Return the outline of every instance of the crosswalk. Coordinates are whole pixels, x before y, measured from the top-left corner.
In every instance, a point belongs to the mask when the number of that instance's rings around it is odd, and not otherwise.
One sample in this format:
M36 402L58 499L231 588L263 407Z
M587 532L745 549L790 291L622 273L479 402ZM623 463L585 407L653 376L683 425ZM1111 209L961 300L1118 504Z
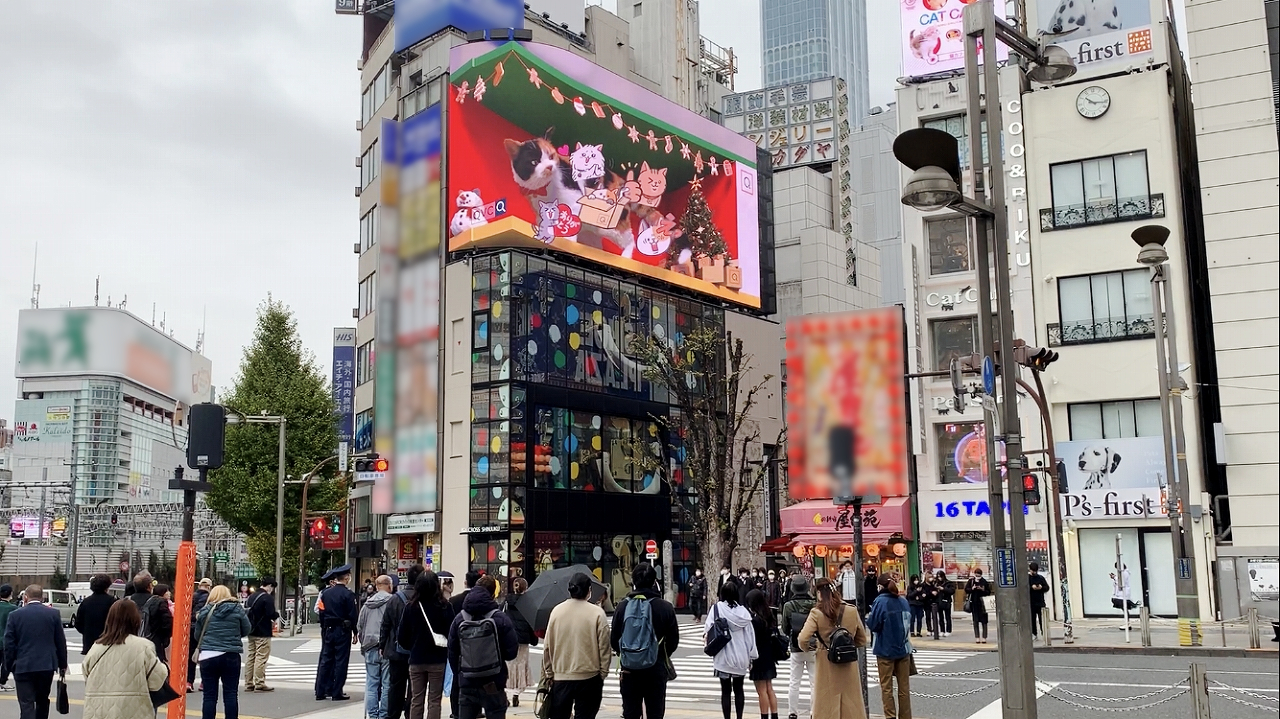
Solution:
M699 653L694 653L684 656L678 656L673 660L678 677L668 685L667 694L669 701L719 703L720 691L719 679L713 675L713 658ZM316 668L313 664L288 663L269 666L268 679L272 684L313 684ZM926 650L918 650L914 656L919 671L930 671L947 664L973 656L974 652ZM364 663L358 652L353 651L349 668L347 690L359 691L363 689L365 678ZM682 623L680 629L682 646L698 647L702 641L702 626L690 623ZM784 697L790 682L790 662L779 662L778 675L774 682L775 690ZM317 654L320 649L320 640L308 640L292 650L291 654ZM615 672L606 680L605 693L616 695L619 690L617 673ZM809 676L801 679L801 697L807 697L810 690ZM753 701L755 697L753 684L748 681L746 687L748 701ZM878 686L874 669L868 675L868 686ZM529 649L532 655L542 655L542 646L534 646Z

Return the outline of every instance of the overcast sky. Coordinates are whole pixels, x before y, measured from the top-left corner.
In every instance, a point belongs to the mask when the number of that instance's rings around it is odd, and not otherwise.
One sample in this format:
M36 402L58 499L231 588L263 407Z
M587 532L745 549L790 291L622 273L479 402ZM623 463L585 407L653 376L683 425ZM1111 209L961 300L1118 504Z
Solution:
M216 387L228 386L252 332L256 307L269 293L294 308L304 340L328 373L332 327L352 324L350 310L356 303L356 257L350 250L357 237L357 140L360 20L333 14L330 4L306 0L247 0L144 2L5 2L0 20L0 266L0 417L12 419L18 383L12 376L19 309L29 307L36 244L41 307L93 304L95 278L101 278L100 302L128 300L127 309L150 322L153 308L179 340L193 347L203 322ZM702 0L702 34L741 55L740 90L759 86L759 23L757 2ZM872 103L888 101L896 74L897 59L887 73L873 64Z

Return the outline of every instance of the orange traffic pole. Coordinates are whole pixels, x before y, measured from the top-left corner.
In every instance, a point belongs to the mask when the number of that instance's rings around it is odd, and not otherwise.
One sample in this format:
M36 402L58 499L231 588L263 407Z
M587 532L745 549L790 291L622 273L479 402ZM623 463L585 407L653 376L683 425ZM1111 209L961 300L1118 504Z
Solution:
M175 593L177 600L174 605L173 634L170 646L170 666L169 683L179 696L167 705L167 719L186 719L186 685L192 678L187 676L188 658L192 650L190 645L192 616L192 597L195 580L196 550L194 541L188 538L181 542L178 553Z

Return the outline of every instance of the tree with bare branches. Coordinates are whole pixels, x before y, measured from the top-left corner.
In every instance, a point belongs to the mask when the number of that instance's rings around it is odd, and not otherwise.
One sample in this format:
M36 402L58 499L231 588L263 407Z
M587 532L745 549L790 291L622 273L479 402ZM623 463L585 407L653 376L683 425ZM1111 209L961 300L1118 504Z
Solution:
M760 499L768 467L760 455L761 428L751 417L774 375L766 374L754 385L749 378L752 357L744 352L742 340L713 326L703 326L684 336L678 346L663 338L635 338L629 349L641 364L646 379L667 389L678 415L657 419L667 427L669 437L677 438L683 448L685 484L694 501L683 505L673 485L672 500L687 513L705 567L731 566L734 551L739 547L744 521L752 516ZM649 464L649 469L659 469L652 452L633 451L632 460ZM785 439L785 429L781 431L773 444L781 448Z

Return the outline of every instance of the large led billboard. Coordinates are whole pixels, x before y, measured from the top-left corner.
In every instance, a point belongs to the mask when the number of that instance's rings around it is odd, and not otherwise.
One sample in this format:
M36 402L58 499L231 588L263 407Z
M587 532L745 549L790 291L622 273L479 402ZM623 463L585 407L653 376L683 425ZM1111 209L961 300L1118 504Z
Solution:
M903 74L908 77L918 77L964 70L964 43L963 10L976 0L899 0L900 7ZM1008 48L1001 43L996 49L999 62L1008 58ZM1003 18L1002 4L997 2L996 13Z
M473 43L453 48L447 118L447 220L450 251L487 246L549 248L755 309L761 305L756 149L752 141L617 76L568 51L539 44Z
M520 0L398 0L395 4L394 49L398 52L419 42L450 26L466 32L496 28L522 28L524 20L524 3Z
M1097 73L1098 69L1107 68L1104 72L1116 72L1115 64L1145 62L1154 54L1152 0L1108 0L1104 2L1074 3L1057 0L1037 0L1030 4L1034 26L1039 34L1065 49L1072 57L1079 72L1075 79Z
M790 496L797 500L854 496L909 497L906 432L906 401L904 393L903 314L897 307L835 314L801 316L788 320L786 334L787 396L787 423L792 436L788 444L788 471Z

